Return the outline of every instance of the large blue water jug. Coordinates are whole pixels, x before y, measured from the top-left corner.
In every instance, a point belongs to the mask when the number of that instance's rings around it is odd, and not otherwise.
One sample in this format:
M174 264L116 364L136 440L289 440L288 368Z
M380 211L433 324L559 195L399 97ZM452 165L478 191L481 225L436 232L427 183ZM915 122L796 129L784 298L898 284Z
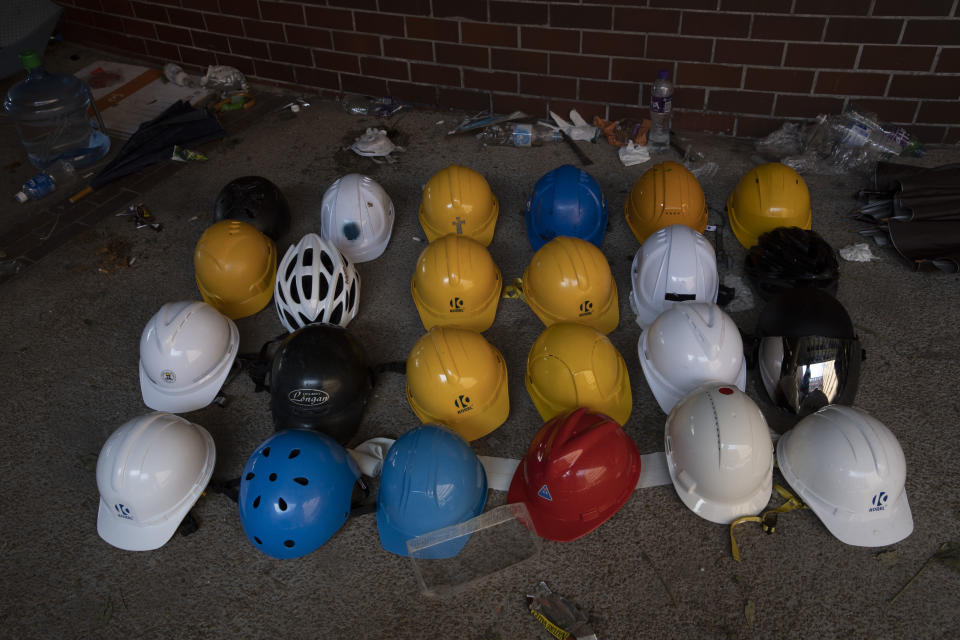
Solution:
M28 51L20 54L20 59L30 75L10 89L3 104L5 111L15 120L20 138L33 165L42 170L59 159L79 169L91 165L104 157L110 149L110 139L102 130L102 121L87 83L70 74L49 73L43 68L40 58L36 53Z

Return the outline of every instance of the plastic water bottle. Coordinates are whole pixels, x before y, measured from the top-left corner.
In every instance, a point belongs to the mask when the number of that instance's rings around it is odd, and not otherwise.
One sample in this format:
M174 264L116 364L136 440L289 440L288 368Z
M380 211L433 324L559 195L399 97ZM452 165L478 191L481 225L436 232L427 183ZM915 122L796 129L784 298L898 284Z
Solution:
M84 168L102 159L109 151L110 139L102 130L102 122L89 88L83 81L70 74L48 73L43 67L39 56L30 50L20 54L21 61L29 73L28 77L10 88L3 103L4 109L15 121L20 138L33 165L42 170L59 159L69 162L74 168ZM98 125L94 125L88 113L91 109Z
M528 124L508 122L503 124L486 127L476 136L484 145L500 145L522 147L540 146L546 142L557 142L562 139L559 130L541 123Z
M19 191L13 196L20 204L45 197L54 191L58 185L63 186L73 181L76 176L74 167L69 163L62 160L58 160L49 166L45 171L34 176L25 182Z
M655 81L652 86L650 104L650 113L651 127L648 137L648 150L652 155L665 153L669 148L674 85L669 79L669 70L660 70Z

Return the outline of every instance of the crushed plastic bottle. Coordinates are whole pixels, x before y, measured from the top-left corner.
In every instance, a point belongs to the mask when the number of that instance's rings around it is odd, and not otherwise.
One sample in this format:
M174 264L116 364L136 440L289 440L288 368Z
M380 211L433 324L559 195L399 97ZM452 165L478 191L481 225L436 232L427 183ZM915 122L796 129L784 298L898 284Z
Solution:
M486 145L496 145L520 147L540 146L549 142L558 142L563 139L558 128L542 123L527 124L512 122L507 123L486 127L475 137Z
M74 180L76 176L74 167L70 163L59 160L48 167L45 171L30 178L22 185L20 191L14 194L14 199L21 204L31 200L44 198L55 190L57 185L64 186Z

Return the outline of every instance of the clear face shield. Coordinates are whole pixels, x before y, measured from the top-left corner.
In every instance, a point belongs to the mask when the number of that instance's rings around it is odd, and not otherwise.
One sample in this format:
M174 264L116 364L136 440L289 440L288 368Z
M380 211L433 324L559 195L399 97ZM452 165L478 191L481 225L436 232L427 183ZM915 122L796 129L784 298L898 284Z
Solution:
M759 364L763 383L772 401L778 406L800 416L806 416L829 404L851 405L856 394L863 351L858 339L831 338L819 336L803 336L799 337L766 337L762 339L759 351Z

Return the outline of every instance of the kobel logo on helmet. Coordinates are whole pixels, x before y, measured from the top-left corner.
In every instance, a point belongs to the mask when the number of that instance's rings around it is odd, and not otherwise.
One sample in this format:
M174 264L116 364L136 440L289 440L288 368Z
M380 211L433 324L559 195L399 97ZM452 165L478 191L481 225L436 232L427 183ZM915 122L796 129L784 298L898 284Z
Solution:
M470 398L467 396L461 394L455 402L454 404L458 409L457 413L458 415L466 412L473 409L470 403Z
M463 234L462 228L466 221L467 220L461 219L458 215L452 223L451 221L451 225L455 226L457 230L456 232L459 236Z
M289 392L287 397L290 402L296 405L304 407L315 407L326 403L329 399L329 394L323 390L317 389L296 389Z
M449 300L450 312L452 313L463 312L463 307L464 301L460 298L455 296Z
M873 497L871 503L874 506L870 508L869 507L868 512L875 512L884 510L884 505L887 501L889 496L886 492L882 491Z
M174 371L170 370L162 370L160 373L161 380L166 383L174 383L176 380L176 375Z
M593 314L592 313L593 303L589 300L586 300L579 305L580 314L578 315L581 317Z
M130 514L130 509L123 504L119 503L113 505L117 516L124 519L133 520L134 518Z

